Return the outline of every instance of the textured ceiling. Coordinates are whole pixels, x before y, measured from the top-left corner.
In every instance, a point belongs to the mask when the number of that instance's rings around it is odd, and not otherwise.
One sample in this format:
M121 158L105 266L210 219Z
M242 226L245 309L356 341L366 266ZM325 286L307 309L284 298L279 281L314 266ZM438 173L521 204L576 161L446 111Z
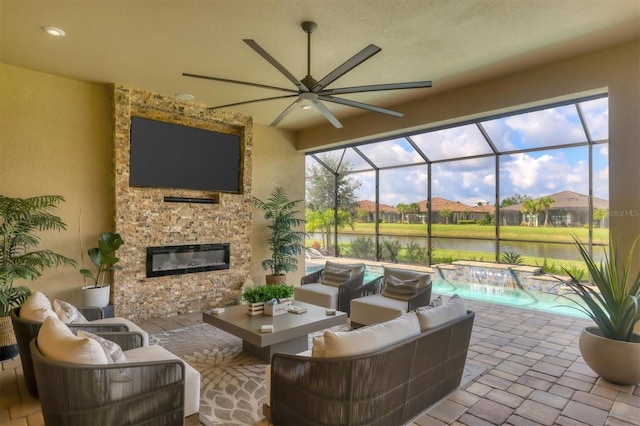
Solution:
M634 0L322 0L109 1L24 1L0 0L0 63L95 83L118 83L169 95L184 92L193 94L196 102L211 106L281 95L271 90L182 77L183 71L296 89L287 79L242 41L246 38L253 39L300 80L306 75L306 35L300 27L301 21L312 20L319 24L312 37L311 74L318 80L370 43L380 46L382 51L335 82L330 88L422 80L433 80L433 88L348 95L343 97L386 107L541 63L575 55L640 37L640 1ZM257 123L268 124L292 101L278 100L233 107L236 111L253 116ZM296 108L278 127L299 129L323 123L324 119L318 111ZM329 108L339 118L362 112L358 109L330 104ZM45 24L65 29L67 35L62 38L53 38L40 30Z

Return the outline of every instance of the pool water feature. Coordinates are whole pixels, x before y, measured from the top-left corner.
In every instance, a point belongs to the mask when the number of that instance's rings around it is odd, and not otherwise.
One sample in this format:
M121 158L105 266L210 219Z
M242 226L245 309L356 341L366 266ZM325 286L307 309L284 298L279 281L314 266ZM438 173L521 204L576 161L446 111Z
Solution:
M474 300L542 311L554 314L565 315L582 318L588 318L584 313L572 307L572 303L554 294L546 292L515 288L484 283L476 283L446 279L434 273L432 281L432 293L437 295L450 296L457 294L464 299ZM380 267L367 266L364 282L368 282L382 275L384 270ZM322 265L309 265L306 269L307 274L322 268Z

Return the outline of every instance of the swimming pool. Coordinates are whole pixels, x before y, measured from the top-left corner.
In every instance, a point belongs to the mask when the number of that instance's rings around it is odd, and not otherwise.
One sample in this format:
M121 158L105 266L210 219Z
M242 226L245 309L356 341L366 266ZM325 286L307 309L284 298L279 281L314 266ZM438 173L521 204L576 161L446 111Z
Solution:
M501 287L490 285L452 281L442 278L435 278L432 282L432 293L448 296L455 294L467 299L499 304L542 311L557 314L583 318L588 318L585 314L572 307L568 306L570 302L563 300L556 295L548 293ZM382 268L367 266L367 271L365 275L365 282L368 282L382 275ZM308 265L305 273L310 273L321 268L321 265Z

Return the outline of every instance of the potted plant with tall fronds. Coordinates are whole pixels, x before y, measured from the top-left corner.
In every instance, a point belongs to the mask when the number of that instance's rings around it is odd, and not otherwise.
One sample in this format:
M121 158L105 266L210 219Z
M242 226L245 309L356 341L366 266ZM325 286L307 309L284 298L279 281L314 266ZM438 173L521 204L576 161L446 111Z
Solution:
M271 222L268 226L271 231L268 243L272 256L262 261L261 265L265 271L269 270L271 274L266 276L267 284L284 283L286 273L296 271L298 266L296 256L305 251L303 243L306 233L295 229L303 225L305 221L297 216L300 212L295 208L303 200L289 200L284 189L280 187L276 187L265 202L255 197L253 201L254 205L262 211L265 219Z
M91 280L93 284L82 287L83 293L83 305L90 306L104 307L108 305L110 296L110 285L105 283L105 278L108 272L114 270L122 270L122 266L116 265L120 260L115 254L118 248L124 244L124 241L119 234L110 231L102 233L98 239L98 247L90 248L87 252L89 258L97 270L95 275L88 269L81 269L80 272L84 277Z
M74 260L47 249L34 250L40 243L38 232L52 230L66 230L66 224L51 212L65 199L57 195L49 195L26 198L14 198L0 195L0 348L2 360L17 355L17 347L9 314L12 309L21 306L31 293L27 286L14 286L14 279L36 280L45 269L62 265L76 266Z
M610 237L609 254L605 252L603 261L597 262L586 247L577 237L573 236L577 248L587 267L593 285L582 281L570 270L564 269L571 279L564 283L570 290L569 294L564 294L559 296L571 301L573 306L585 314L595 322L598 327L588 327L583 330L580 336L579 344L582 357L591 369L606 380L620 384L640 384L640 335L634 332L634 327L640 320L640 271L633 278L631 270L636 246L640 239L640 235L635 239L628 253L624 264L620 264L618 258L620 254Z

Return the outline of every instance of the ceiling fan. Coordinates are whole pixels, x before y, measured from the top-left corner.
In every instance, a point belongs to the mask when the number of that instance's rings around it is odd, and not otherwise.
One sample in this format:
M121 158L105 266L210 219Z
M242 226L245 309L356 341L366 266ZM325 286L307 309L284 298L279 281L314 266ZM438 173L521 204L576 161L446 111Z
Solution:
M370 85L331 89L326 89L329 85L348 72L381 51L382 49L374 44L370 44L359 52L332 71L319 81L315 80L311 75L311 34L318 27L315 22L306 21L301 24L302 29L307 33L307 74L303 79L299 80L252 39L244 39L242 40L273 66L298 88L297 90L236 80L208 76L189 73L182 73L183 76L251 86L281 91L291 93L287 95L263 98L212 107L208 109L217 109L257 102L289 98L296 98L269 126L275 126L283 120L293 109L300 102L307 100L319 110L329 122L337 128L343 128L341 123L322 101L349 106L397 117L403 117L402 113L368 104L338 97L334 95L390 90L432 87L432 81L424 81Z

